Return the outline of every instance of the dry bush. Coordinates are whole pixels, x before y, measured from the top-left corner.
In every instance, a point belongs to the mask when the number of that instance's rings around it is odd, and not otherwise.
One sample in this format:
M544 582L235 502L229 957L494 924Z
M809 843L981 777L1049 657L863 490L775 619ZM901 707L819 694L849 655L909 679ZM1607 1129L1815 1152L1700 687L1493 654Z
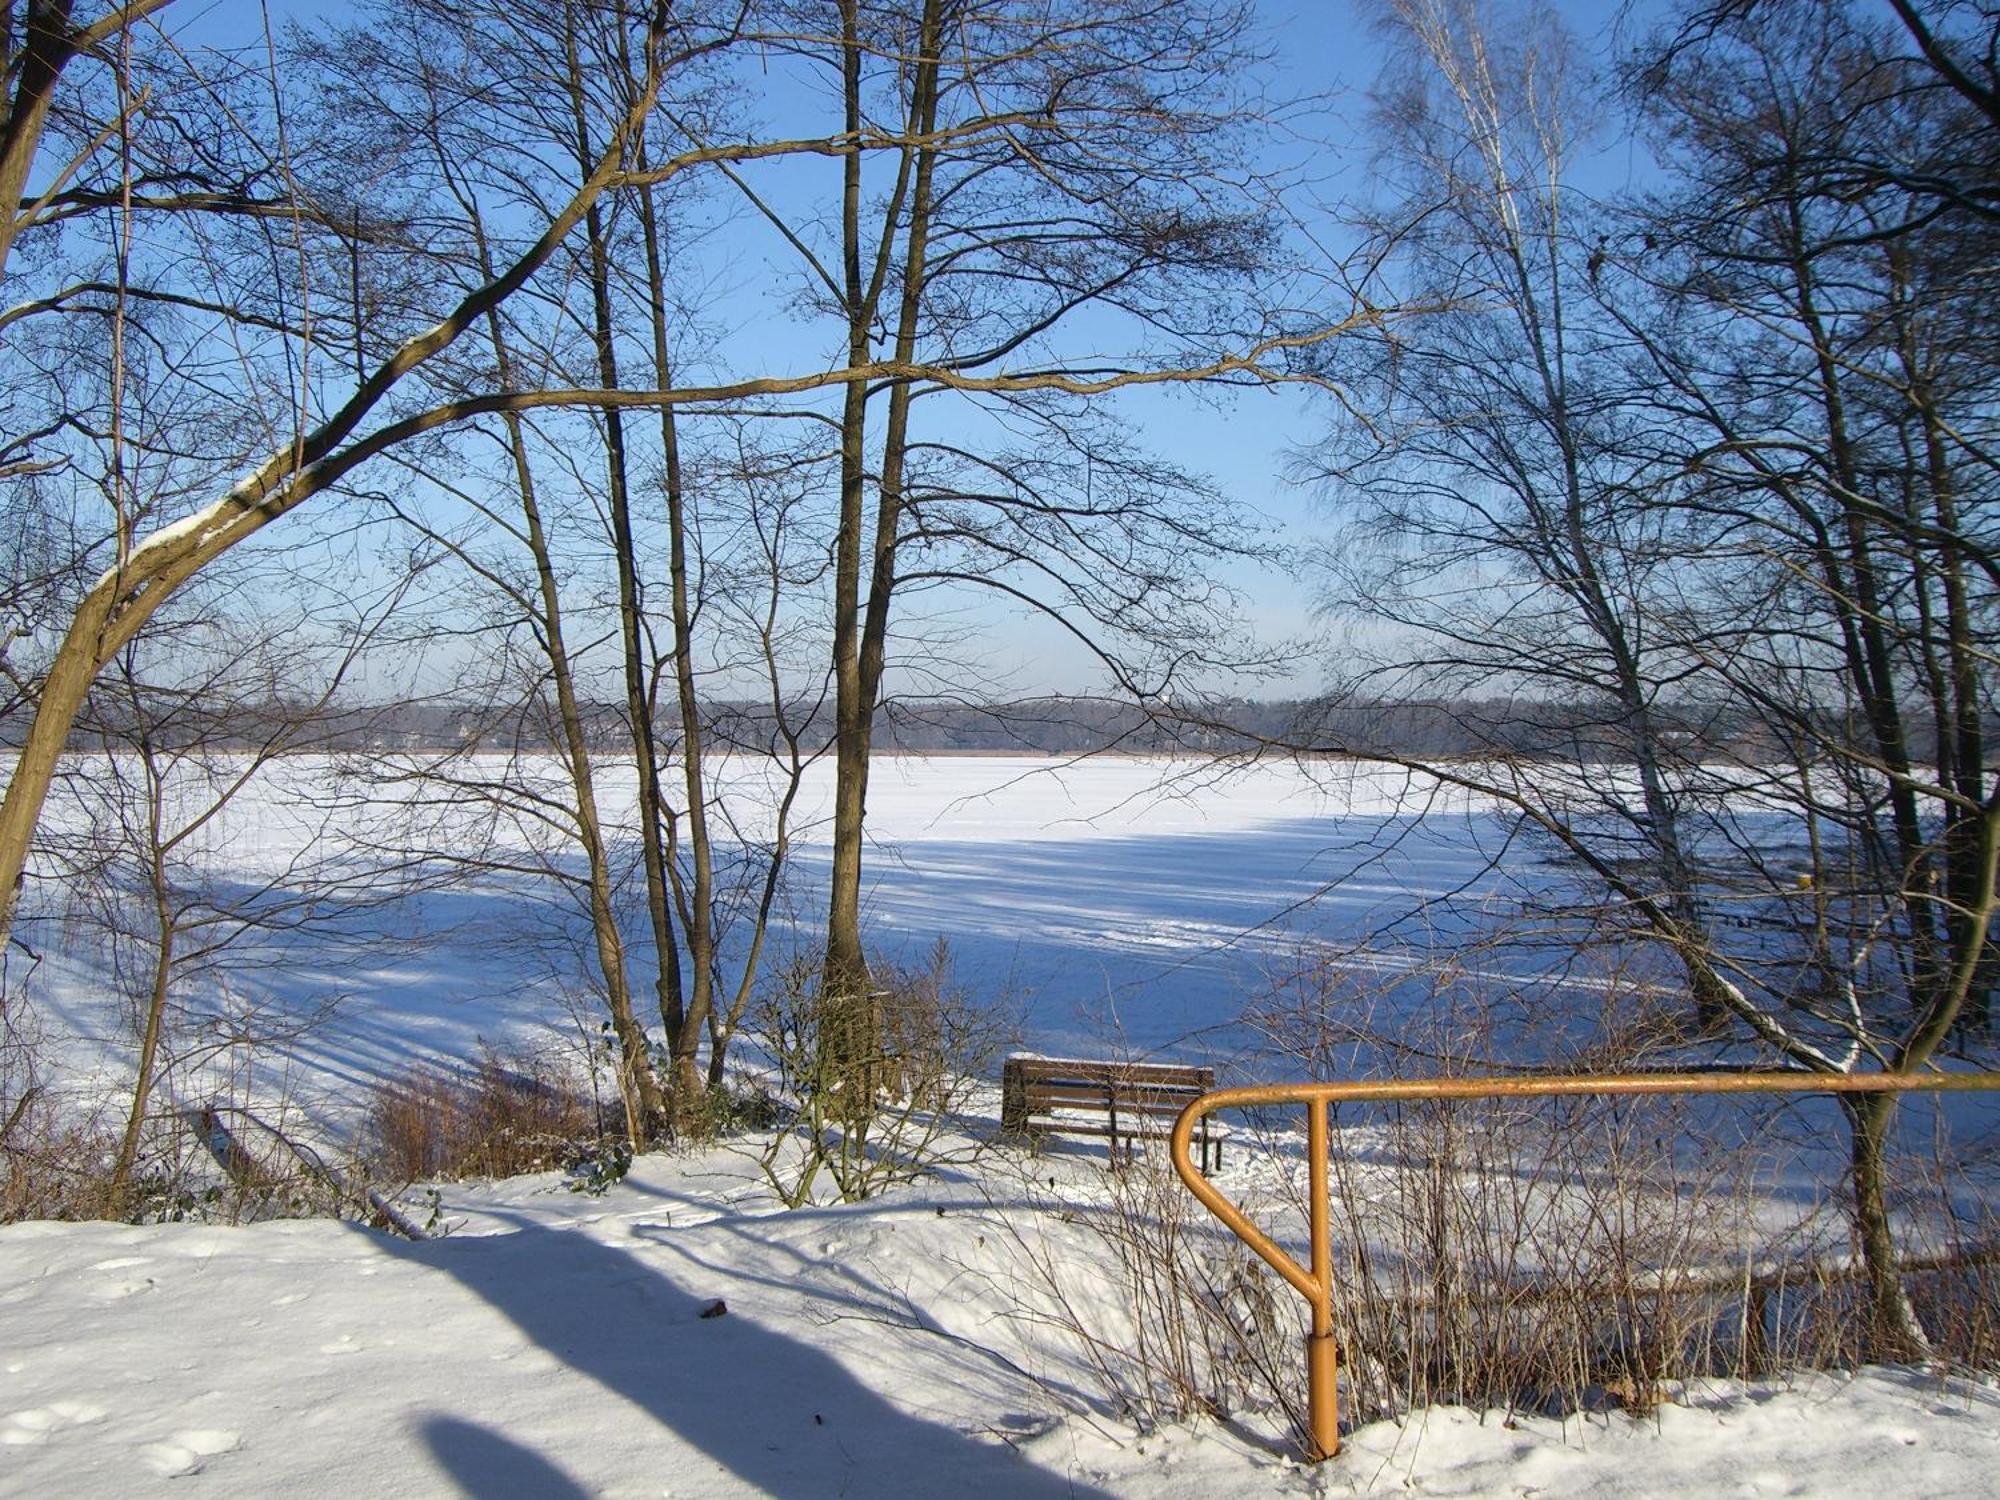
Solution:
M977 1004L953 982L951 952L942 938L918 965L900 966L878 958L871 966L877 988L869 998L871 1047L855 1055L851 1003L831 1004L821 992L819 958L808 952L774 972L753 1009L753 1023L776 1072L775 1107L781 1126L757 1151L759 1166L772 1189L788 1208L811 1203L823 1182L844 1202L859 1202L946 1164L969 1162L986 1151L984 1132L969 1133L964 1111L1012 1040L1013 1029L1004 1005ZM842 1047L828 1045L835 1027L841 1028Z
M1159 1147L1105 1171L1101 1201L1056 1198L1054 1180L1018 1184L1028 1216L993 1205L1006 1242L1005 1272L984 1276L999 1285L1013 1322L1054 1338L1077 1367L1074 1384L1091 1392L1113 1414L1145 1431L1184 1420L1250 1418L1304 1440L1306 1416L1298 1365L1305 1327L1302 1304L1191 1197Z
M1335 1151L1333 1196L1337 1275L1336 1322L1347 1361L1347 1399L1357 1420L1440 1402L1560 1412L1609 1404L1645 1409L1677 1383L1708 1377L1753 1378L1781 1370L1854 1366L1864 1357L1869 1308L1836 1161L1818 1142L1792 1134L1795 1106L1772 1101L1571 1099L1403 1106L1359 1132L1369 1149ZM1993 1243L1909 1192L1898 1212L1909 1292L1941 1361L1991 1368L2000 1349L1993 1337L2000 1288L1981 1258Z
M142 1224L171 1222L242 1223L269 1219L350 1215L376 1217L365 1192L351 1189L340 1171L251 1112L226 1104L159 1115L149 1120L131 1182L121 1187L113 1178L120 1130L94 1113L33 1100L15 1119L0 1146L0 1223L29 1219L109 1219Z
M1664 1382L1710 1373L1741 1373L1748 1350L1741 1335L1740 1280L1775 1248L1742 1188L1734 1152L1693 1153L1675 1102L1583 1099L1390 1106L1387 1120L1342 1136L1334 1156L1332 1193L1336 1268L1335 1324L1345 1358L1349 1411L1358 1421L1435 1403L1561 1411L1606 1403L1651 1406Z
M1682 1381L1850 1365L1862 1358L1869 1315L1846 1201L1844 1136L1830 1101L1674 1096L1637 1099L1572 1098L1354 1105L1334 1112L1331 1207L1344 1419L1359 1423L1438 1403L1562 1412L1613 1405L1645 1409ZM1609 991L1594 1029L1567 1018L1538 1032L1528 1007L1461 983L1440 985L1421 1016L1343 980L1293 988L1287 1008L1262 1014L1265 1030L1312 1073L1413 1078L1514 1072L1496 1057L1534 1055L1552 1073L1619 1072L1671 1064L1674 1029ZM2000 1291L1985 1157L1922 1129L1925 1107L1907 1103L1894 1209L1910 1295L1942 1361L1991 1368L1999 1355ZM1304 1261L1305 1182L1295 1134L1267 1144L1290 1163L1287 1188L1257 1214ZM1297 1132L1297 1113L1274 1112L1266 1127Z
M554 1169L569 1170L603 1161L618 1138L594 1102L576 1089L559 1063L530 1054L500 1054L488 1046L467 1069L425 1066L375 1088L365 1124L368 1162L379 1177L393 1181L502 1177Z
M9 1113L4 1136L0 1136L0 1224L33 1219L70 1220L103 1217L107 1211L111 1164L118 1144L117 1133L94 1117L60 1109L44 1097L26 1094Z

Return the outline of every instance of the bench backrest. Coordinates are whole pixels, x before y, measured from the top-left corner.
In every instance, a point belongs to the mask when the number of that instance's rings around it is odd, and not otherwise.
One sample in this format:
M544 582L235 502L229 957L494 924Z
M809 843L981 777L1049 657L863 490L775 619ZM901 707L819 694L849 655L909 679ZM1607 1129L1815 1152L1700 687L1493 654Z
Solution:
M1113 1114L1126 1111L1148 1116L1178 1114L1186 1104L1214 1087L1215 1075L1213 1067L1015 1056L1007 1059L1003 1068L1002 1126L1010 1130L1025 1130L1030 1118L1058 1109L1098 1111Z
M1208 1092L1215 1086L1215 1069L1207 1066L1013 1056L1006 1059L1002 1078L1027 1083L1070 1083L1095 1085L1099 1088L1125 1086L1190 1088Z

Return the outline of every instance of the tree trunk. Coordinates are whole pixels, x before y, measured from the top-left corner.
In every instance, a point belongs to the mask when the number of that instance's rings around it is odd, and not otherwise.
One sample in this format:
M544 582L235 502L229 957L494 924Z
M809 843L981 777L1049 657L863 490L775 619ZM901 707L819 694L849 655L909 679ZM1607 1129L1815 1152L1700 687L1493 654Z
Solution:
M61 755L98 671L108 658L104 648L92 649L109 628L117 580L106 578L84 598L44 680L31 721L0 805L0 945L8 939L25 881L27 860L35 831Z
M880 699L900 531L912 390L906 381L892 386L879 479L868 597L864 606L859 596L865 469L865 389L850 384L842 431L842 512L836 571L836 772L831 889L823 985L824 1020L845 1063L834 1076L859 1068L855 1082L872 1101L881 1049L881 1019L871 988L859 922L860 871L873 717ZM913 362L925 279L935 147L926 144L904 154L869 292L860 294L858 157L849 157L843 208L851 358L863 362L906 188L909 203L894 348L897 362ZM941 0L925 0L908 112L909 134L924 141L935 131L938 108L942 15ZM843 3L848 130L859 128L859 46L853 30L853 0Z
M620 641L633 761L637 779L639 836L654 949L654 982L656 1001L671 1049L684 1029L684 986L670 903L663 836L664 816L652 698L647 679L643 609L630 504L629 459L622 412L612 407L602 413L605 431L608 512L611 523L619 601ZM600 385L608 391L620 388L610 287L610 255L602 207L593 203L585 217L596 365ZM566 58L579 167L587 173L594 158L585 108L586 90L574 32L575 12L566 8Z
M540 508L522 420L512 412L502 416L527 540L535 568L540 609L540 633L555 690L579 842L586 858L587 905L598 968L620 1053L619 1088L629 1137L636 1149L665 1134L669 1124L643 1027L636 1020L610 879L609 858L595 795L593 763L574 680L574 665L566 644L559 581ZM485 321L502 387L512 387L512 357L496 310ZM490 274L483 224L475 215L473 225L484 272Z
M717 957L714 934L715 881L706 792L703 724L694 667L694 603L690 580L688 524L677 418L672 407L661 407L660 420L669 539L669 601L676 702L679 716L691 891L681 891L676 866L668 865L682 904L682 926L688 947L687 1003L668 1033L677 1110L691 1109L711 1082L719 1082L721 1060L713 1055L708 1077L699 1068L698 1054L704 1032L710 1031ZM642 187L638 201L647 264L655 381L660 389L670 388L673 373L668 334L664 251L653 191Z
M1902 1281L1887 1202L1888 1177L1887 1138L1898 1102L1893 1095L1882 1094L1842 1100L1850 1122L1855 1228L1862 1249L1868 1300L1870 1358L1902 1362L1928 1358L1931 1345L1915 1314Z
M822 975L822 1074L857 1104L874 1093L864 1076L875 1049L867 1014L870 984L859 918L860 870L868 768L871 711L863 699L858 646L862 531L865 511L867 390L858 380L845 386L840 428L840 512L835 551L835 587L832 655L835 683L835 746L836 766L829 901ZM842 231L843 291L848 329L848 359L853 366L867 363L875 299L865 292L861 270L862 160L857 152L843 158ZM841 0L844 130L853 136L861 129L861 44L858 32L858 0Z
M149 872L157 934L148 999L128 1118L114 1163L108 1190L110 1215L122 1218L129 1210L132 1178L154 1079L174 961L176 928L165 870L160 860L157 831L159 785L148 777L154 806L150 814L155 836Z

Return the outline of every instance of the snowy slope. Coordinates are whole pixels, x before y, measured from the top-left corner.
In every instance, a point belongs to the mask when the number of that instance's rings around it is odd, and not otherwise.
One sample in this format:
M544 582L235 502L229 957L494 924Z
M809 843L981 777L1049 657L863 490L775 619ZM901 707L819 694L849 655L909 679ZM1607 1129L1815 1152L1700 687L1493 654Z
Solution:
M1059 1216L1019 1206L1022 1158L998 1155L983 1172L860 1206L774 1214L739 1156L650 1157L604 1198L578 1198L545 1177L457 1193L446 1202L454 1233L421 1245L326 1221L223 1227L24 1224L0 1231L0 1493L44 1497L119 1495L834 1496L1148 1496L1416 1494L1439 1496L1988 1495L2000 1466L2000 1395L1902 1370L1815 1377L1788 1388L1707 1386L1649 1418L1519 1419L1447 1409L1353 1433L1340 1459L1313 1470L1294 1464L1268 1428L1199 1422L1143 1433L1109 1409L1058 1332L1004 1316L1023 1235L1076 1253ZM1064 1193L1091 1196L1104 1174L1090 1151L1030 1159ZM1091 1306L1087 1265L1074 1286L1091 1316L1116 1317L1111 1306Z

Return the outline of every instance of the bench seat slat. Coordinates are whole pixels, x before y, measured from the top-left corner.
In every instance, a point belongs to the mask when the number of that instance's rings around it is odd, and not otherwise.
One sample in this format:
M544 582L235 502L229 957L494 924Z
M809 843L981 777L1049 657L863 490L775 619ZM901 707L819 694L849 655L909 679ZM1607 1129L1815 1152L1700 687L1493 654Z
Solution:
M1149 1106L1178 1109L1200 1096L1202 1091L1193 1089L1113 1089L1063 1085L1059 1087L1030 1085L1025 1097L1031 1107L1059 1106L1065 1104L1101 1108L1114 1104L1121 1108L1129 1106Z
M1045 1120L1030 1126L1030 1135L1037 1133L1106 1137L1117 1139L1139 1138L1164 1139L1171 1133L1164 1126L1137 1121L1129 1122L1121 1119L1115 1129L1107 1122L1056 1120Z
M1182 1111L1182 1105L1142 1104L1121 1103L1116 1111L1075 1101L1052 1101L1046 1105L1029 1111L1031 1116L1051 1115L1061 1111L1083 1111L1103 1115L1115 1114L1167 1118L1177 1117Z

